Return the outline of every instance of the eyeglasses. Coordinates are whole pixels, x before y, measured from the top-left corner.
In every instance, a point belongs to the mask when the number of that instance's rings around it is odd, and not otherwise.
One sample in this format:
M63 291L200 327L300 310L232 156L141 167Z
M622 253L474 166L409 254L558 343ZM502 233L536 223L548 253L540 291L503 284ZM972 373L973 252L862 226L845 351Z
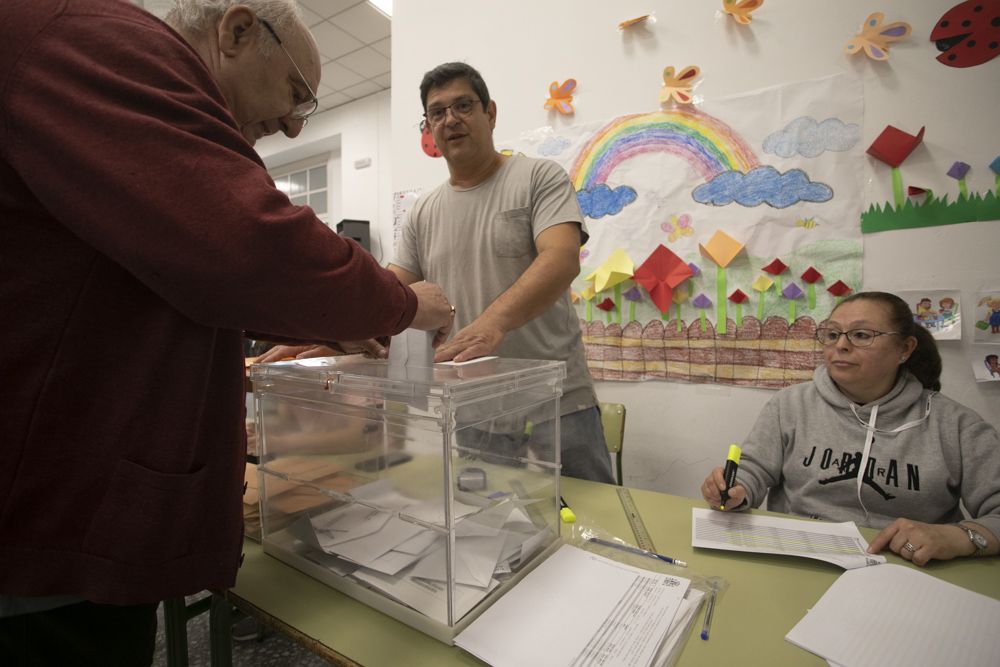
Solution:
M275 31L268 21L258 17L260 22L274 38L279 46L292 64L309 93L311 95L311 99L296 105L290 114L293 119L305 121L310 116L315 113L318 107L318 99L316 94L309 85L301 70L295 62L285 47Z
M428 109L423 115L432 126L440 125L445 119L448 109L451 109L455 117L467 117L472 113L478 101L470 98L461 98L451 104L446 106L436 106Z
M835 345L843 334L853 346L860 347L867 347L872 345L878 336L887 335L899 335L900 332L883 332L872 329L855 329L847 331L842 331L828 327L819 327L816 331L815 338L825 346Z

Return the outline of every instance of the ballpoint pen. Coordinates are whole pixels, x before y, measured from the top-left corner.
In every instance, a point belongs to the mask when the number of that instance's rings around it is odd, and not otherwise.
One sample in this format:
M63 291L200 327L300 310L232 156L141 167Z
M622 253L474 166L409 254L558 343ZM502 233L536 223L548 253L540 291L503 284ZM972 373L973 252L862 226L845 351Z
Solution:
M687 562L654 552L631 546L594 537L590 537L588 541L601 545L606 546L635 554L658 559L662 561L682 567L687 567Z
M710 590L701 634L701 639L707 641L709 637L717 593L716 585L713 583Z

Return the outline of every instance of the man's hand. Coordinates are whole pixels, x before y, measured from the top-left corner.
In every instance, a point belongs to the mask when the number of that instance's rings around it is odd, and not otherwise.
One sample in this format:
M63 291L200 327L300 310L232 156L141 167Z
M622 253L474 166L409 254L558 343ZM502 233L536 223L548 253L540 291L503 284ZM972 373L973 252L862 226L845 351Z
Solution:
M409 327L427 331L436 331L432 346L436 347L446 339L452 328L454 317L454 312L446 296L438 285L424 281L419 281L409 285L416 295L418 300L417 312Z
M458 332L454 338L439 347L434 359L435 363L452 360L460 362L488 355L495 351L502 341L506 332L500 327L488 321L485 317L480 317Z

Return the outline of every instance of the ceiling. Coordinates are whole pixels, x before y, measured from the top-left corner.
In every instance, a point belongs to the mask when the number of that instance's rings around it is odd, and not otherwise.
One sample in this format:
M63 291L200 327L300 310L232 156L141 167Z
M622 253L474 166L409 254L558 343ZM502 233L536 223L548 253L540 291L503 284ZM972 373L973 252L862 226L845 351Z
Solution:
M319 111L330 109L386 89L390 88L391 20L364 0L298 0L305 21L315 38L321 55L322 69L321 83L317 94L319 98ZM171 0L132 0L162 18L173 4Z

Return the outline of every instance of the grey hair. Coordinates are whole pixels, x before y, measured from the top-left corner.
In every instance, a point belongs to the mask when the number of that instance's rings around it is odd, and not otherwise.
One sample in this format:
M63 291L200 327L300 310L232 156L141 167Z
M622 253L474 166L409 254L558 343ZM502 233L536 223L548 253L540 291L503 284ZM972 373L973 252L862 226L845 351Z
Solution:
M239 5L246 6L259 18L267 21L280 36L291 34L295 27L303 24L301 11L296 0L174 0L174 4L165 17L165 22L182 34L198 35L214 30L221 18L229 8ZM269 56L277 46L273 38L261 31L258 38L257 46L262 56Z

